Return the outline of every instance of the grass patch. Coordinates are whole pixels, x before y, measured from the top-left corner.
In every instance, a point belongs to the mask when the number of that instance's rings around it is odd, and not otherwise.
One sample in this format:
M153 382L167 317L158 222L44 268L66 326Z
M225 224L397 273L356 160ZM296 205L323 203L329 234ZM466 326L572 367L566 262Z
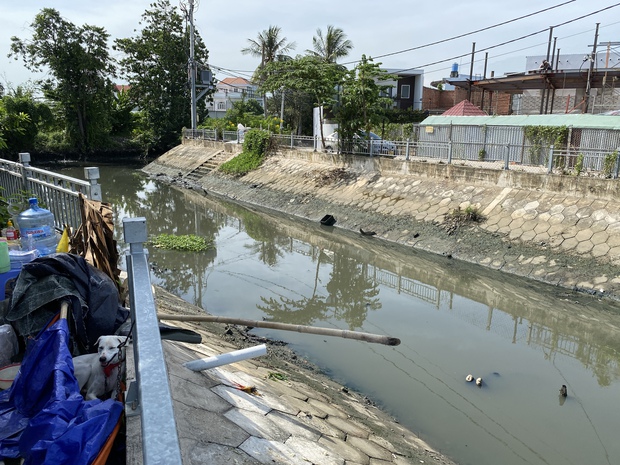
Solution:
M463 210L459 207L447 214L444 220L444 227L449 235L455 234L460 227L470 223L481 223L486 219L477 207L469 206Z
M179 235L161 234L150 239L148 243L155 247L169 250L173 250L195 252L202 252L214 247L212 241L208 241L202 237L194 235Z

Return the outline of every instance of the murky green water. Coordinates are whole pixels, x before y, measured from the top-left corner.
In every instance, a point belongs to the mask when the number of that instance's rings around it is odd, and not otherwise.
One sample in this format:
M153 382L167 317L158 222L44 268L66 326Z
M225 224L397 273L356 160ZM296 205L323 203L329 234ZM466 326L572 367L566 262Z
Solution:
M264 335L285 341L341 383L363 392L433 446L462 464L488 465L549 464L620 464L620 307L585 296L384 243L378 240L277 215L257 214L235 204L219 202L211 196L188 196L126 168L101 167L104 199L114 205L120 245L122 217L146 216L149 233L197 234L214 240L215 249L205 254L190 254L150 249L154 282L213 314L371 332L399 337L403 344L394 347L281 331L260 331ZM469 373L484 380L482 389L464 380ZM564 403L557 394L561 384L567 384L569 396ZM64 173L82 178L82 169L67 169Z

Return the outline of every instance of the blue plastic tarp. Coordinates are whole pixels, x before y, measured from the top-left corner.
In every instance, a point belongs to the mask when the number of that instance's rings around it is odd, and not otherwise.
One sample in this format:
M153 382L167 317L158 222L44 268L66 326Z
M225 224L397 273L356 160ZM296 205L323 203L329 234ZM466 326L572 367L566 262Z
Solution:
M84 400L79 391L79 387L75 377L72 358L69 348L69 330L65 319L60 319L38 335L34 342L29 345L19 372L10 389L0 392L0 459L23 457L26 465L45 464L63 465L67 464L88 465L94 460L114 429L123 411L123 404L115 400Z

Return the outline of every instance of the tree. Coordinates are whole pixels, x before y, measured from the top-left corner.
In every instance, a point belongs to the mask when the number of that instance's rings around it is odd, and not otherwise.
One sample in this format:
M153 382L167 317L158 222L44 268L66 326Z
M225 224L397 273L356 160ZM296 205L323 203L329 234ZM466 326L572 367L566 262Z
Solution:
M138 136L145 150L163 151L173 146L178 142L180 129L190 125L191 111L191 90L188 85L188 59L190 38L189 29L185 27L183 18L168 0L156 0L142 16L143 28L138 35L132 38L116 39L114 48L126 54L120 62L122 72L129 83L129 92L134 104L140 109ZM195 34L195 60L199 63L207 63L208 53L199 35ZM200 117L206 116L206 98L197 103Z
M52 113L50 107L44 103L39 102L34 98L32 90L26 89L20 86L0 99L0 106L4 112L6 124L5 133L6 151L10 153L16 153L33 149L35 145L35 140L40 130L49 126L52 121Z
M295 49L296 45L294 42L287 42L286 37L280 37L281 28L276 26L271 26L267 29L259 33L256 39L247 39L249 46L241 50L242 53L261 58L261 62L255 73L255 79L260 82L263 69L267 64L278 61L283 61L289 58L286 54Z
M289 61L281 62L273 62L265 66L265 78L261 86L262 91L275 92L281 89L290 89L303 92L312 96L315 107L331 108L336 101L337 88L347 70L334 63L329 63L313 56L299 56ZM322 111L320 114L321 139L324 145L323 122Z
M87 151L103 143L107 136L109 128L108 116L112 94L112 83L110 79L114 72L113 63L107 48L107 41L109 36L103 28L87 25L78 27L62 18L57 10L45 7L35 18L31 26L33 30L32 38L27 41L12 36L11 52L9 56L16 58L21 56L25 65L29 70L37 72L47 69L51 77L41 82L44 96L59 106L70 141L79 151Z
M313 38L313 50L307 50L307 53L311 55L319 58L326 62L334 63L340 58L347 56L353 47L352 41L346 39L346 35L343 30L328 24L326 34L324 36L321 29L317 29L316 34Z
M380 68L380 63L375 63L363 54L361 60L354 69L348 72L343 84L340 104L337 109L337 118L339 122L339 128L340 136L345 140L352 140L357 132L362 129L369 133L373 125L379 123L386 108L394 102L388 97L383 97L382 94L389 89L390 85L381 84L381 82L395 78Z

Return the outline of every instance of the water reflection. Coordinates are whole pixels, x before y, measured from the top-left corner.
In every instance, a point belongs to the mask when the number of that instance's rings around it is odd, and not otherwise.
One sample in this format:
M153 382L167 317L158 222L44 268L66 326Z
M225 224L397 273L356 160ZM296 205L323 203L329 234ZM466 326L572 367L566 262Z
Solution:
M124 216L145 216L150 233L198 234L215 241L216 249L202 255L151 249L154 282L212 313L224 315L389 334L402 340L401 346L393 348L300 334L261 330L262 334L285 340L341 382L363 391L436 447L462 463L491 464L545 463L550 464L620 463L620 445L615 437L620 427L620 369L620 316L617 305L444 258L436 257L338 230L246 208L190 192L185 194L126 170L102 167L103 196L114 206L119 233ZM463 380L469 372L485 380L482 390ZM569 397L556 399L561 384L567 384Z

